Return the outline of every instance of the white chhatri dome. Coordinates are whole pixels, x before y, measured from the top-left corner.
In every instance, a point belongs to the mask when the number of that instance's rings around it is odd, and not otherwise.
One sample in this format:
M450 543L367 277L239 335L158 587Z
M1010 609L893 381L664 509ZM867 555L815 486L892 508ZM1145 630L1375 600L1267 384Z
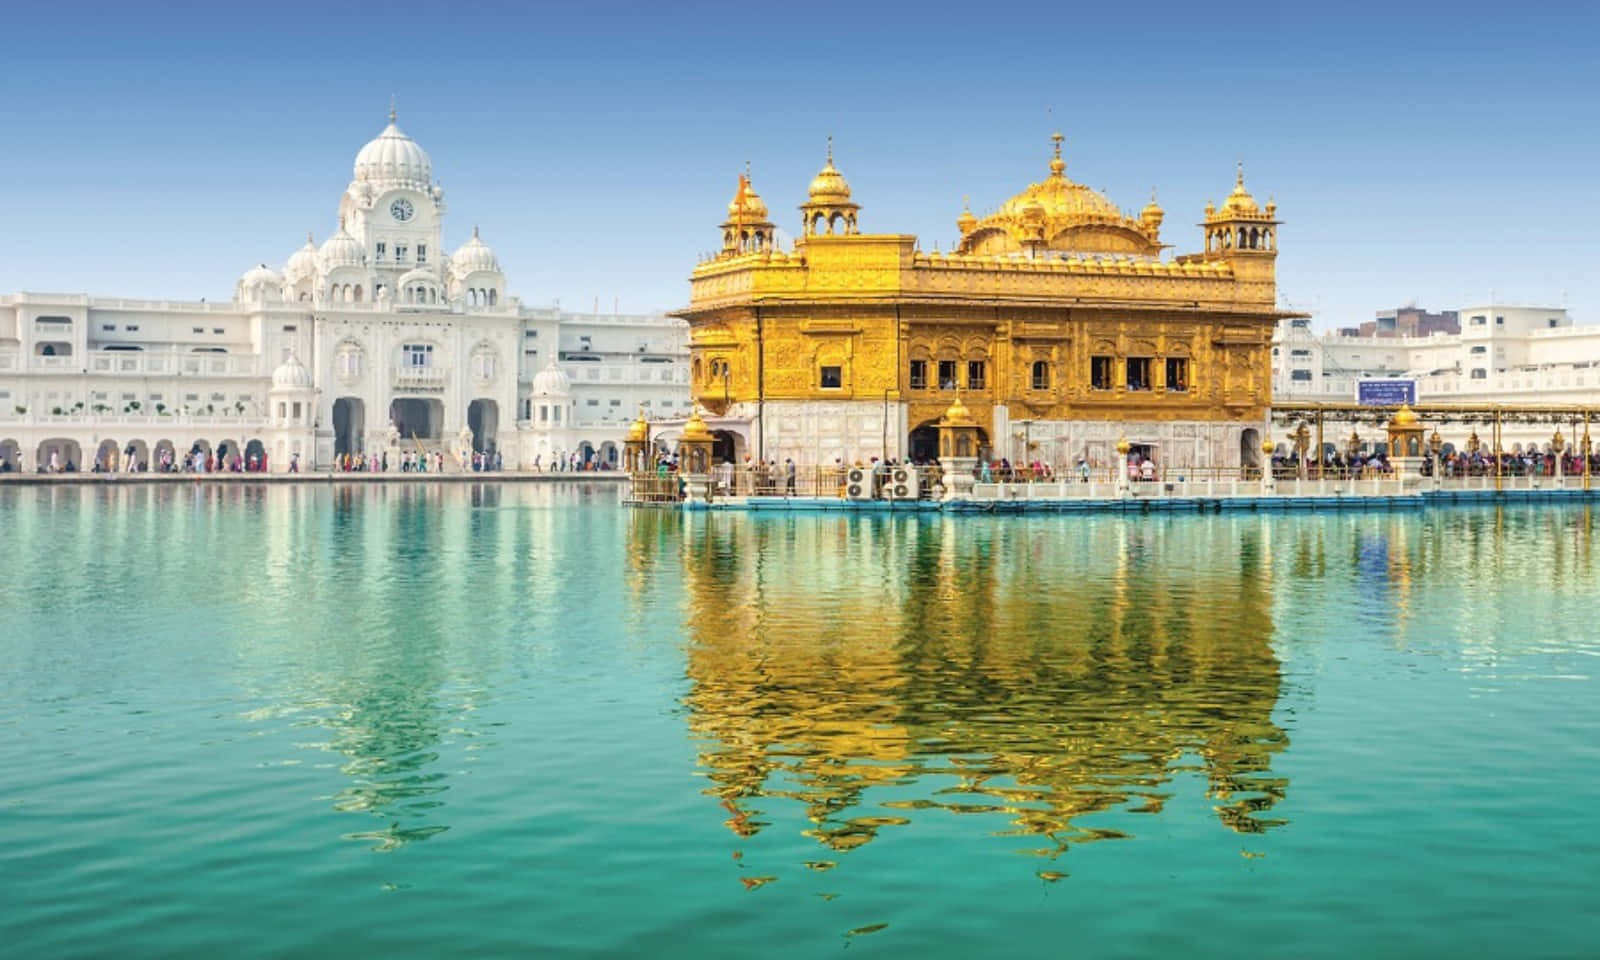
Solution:
M500 267L492 248L481 241L476 225L471 238L452 255L452 265L456 276L463 277L473 272L484 271L499 273Z
M559 366L556 360L552 358L548 365L533 378L532 385L532 392L534 396L567 396L570 392L570 378Z
M364 252L359 241L347 233L342 222L340 229L322 245L319 254L324 272L340 266L361 266L364 261Z
M397 181L427 184L431 181L431 164L427 155L418 144L397 127L395 110L391 108L389 125L374 139L369 142L359 151L354 164L354 178L358 181Z
M289 257L283 272L285 279L291 283L295 283L316 273L318 263L317 259L318 251L310 233L308 232L305 245Z
M238 283L241 288L247 288L262 284L266 284L275 287L281 286L283 277L265 264L259 264L242 275Z
M272 378L273 390L299 390L312 388L313 384L312 376L305 366L299 362L292 353L274 372Z

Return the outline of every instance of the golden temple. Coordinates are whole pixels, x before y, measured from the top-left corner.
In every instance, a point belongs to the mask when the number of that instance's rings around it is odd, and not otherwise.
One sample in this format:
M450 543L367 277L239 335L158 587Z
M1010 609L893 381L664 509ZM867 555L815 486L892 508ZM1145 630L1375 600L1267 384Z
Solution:
M1068 178L1057 132L1046 175L982 218L964 209L957 219L960 241L951 252L924 251L914 235L862 233L851 187L834 163L832 145L800 208L800 232L789 250L783 249L767 205L743 174L721 227L721 249L694 268L689 305L676 313L691 324L691 391L718 440L717 459L794 459L800 462L934 456L935 423L959 393L995 456L1063 463L1078 457L1109 461L1118 435L1171 464L1226 467L1255 462L1270 399L1270 338L1279 317L1274 276L1279 223L1274 202L1260 206L1245 187L1242 166L1222 206L1205 206L1200 252L1164 258L1160 232L1165 214L1154 198L1137 214L1122 212L1103 194Z

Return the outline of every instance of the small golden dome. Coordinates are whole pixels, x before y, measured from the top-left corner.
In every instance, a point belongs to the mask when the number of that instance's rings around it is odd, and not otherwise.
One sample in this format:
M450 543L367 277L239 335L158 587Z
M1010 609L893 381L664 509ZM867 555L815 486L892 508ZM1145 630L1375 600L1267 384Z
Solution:
M685 425L679 442L709 442L713 439L705 422L696 408L692 413Z
M975 424L968 409L962 401L958 393L954 401L940 418L940 425L947 426L974 426Z
M1119 455L1125 456L1131 451L1132 446L1125 436L1120 435L1115 447Z
M809 200L814 203L835 204L849 203L851 197L851 191L847 182L833 162L831 136L828 139L828 149L825 165L811 183L808 192Z
M636 442L643 443L648 440L649 428L649 423L645 416L643 407L641 404L638 417L631 425L626 438L627 442Z
M1140 216L1141 221L1159 224L1164 217L1164 211L1157 202L1155 190L1152 188L1151 199L1141 211Z
M1204 209L1204 214L1208 219L1214 216L1216 209L1214 202L1208 200Z
M1403 404L1395 414L1391 421L1391 426L1412 426L1418 424L1418 418L1416 414L1408 404Z
M968 198L963 197L963 211L958 217L956 223L962 235L964 236L970 233L976 227L978 220L971 210Z
M1260 211L1253 197L1244 186L1244 176L1241 162L1236 175L1236 185L1225 201L1223 211L1238 214L1255 214Z
M766 219L769 212L767 206L751 184L748 174L741 174L736 192L728 207L729 220L751 222L758 222Z

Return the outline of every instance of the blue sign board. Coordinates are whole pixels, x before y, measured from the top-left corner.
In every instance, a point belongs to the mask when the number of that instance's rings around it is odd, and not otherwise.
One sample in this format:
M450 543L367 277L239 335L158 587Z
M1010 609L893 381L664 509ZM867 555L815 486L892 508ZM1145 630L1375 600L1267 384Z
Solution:
M1361 380L1357 382L1357 401L1359 405L1376 406L1396 406L1416 403L1416 381L1408 379L1382 379L1378 380Z

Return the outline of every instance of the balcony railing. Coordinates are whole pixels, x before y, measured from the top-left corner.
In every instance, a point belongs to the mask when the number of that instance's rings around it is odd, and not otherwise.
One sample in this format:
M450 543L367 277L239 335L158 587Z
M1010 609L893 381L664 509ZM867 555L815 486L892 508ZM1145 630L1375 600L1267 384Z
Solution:
M448 372L444 367L421 366L402 366L395 369L393 375L393 386L397 389L433 391L441 391L445 389L448 379Z
M48 372L85 372L96 375L125 376L176 375L202 377L261 377L261 357L256 354L200 354L171 351L89 351L82 354L56 355L37 355L14 352L0 353L0 370Z

